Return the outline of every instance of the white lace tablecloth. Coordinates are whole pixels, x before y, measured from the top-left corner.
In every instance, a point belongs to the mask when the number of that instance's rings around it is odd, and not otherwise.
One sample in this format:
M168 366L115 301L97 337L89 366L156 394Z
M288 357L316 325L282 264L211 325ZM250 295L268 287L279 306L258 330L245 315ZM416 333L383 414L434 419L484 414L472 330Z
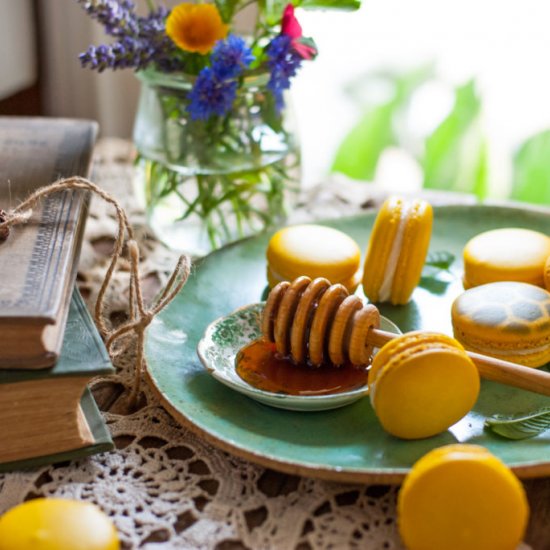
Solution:
M396 487L340 484L277 473L218 450L175 422L163 408L148 387L144 386L140 409L128 415L123 403L132 379L133 355L128 353L117 361L117 374L107 379L97 379L92 386L117 447L115 451L80 460L23 472L0 475L0 513L25 500L38 496L56 496L93 501L113 518L125 548L164 549L324 549L333 548L402 549L395 520ZM132 168L132 149L128 143L110 140L101 142L97 149L94 179L122 200L137 230L144 259L142 265L146 294L153 296L175 262L175 255L161 246L147 233L142 212L133 202L131 190ZM87 227L79 275L79 286L90 304L94 302L116 226L111 214L95 199ZM306 196L293 221L355 213L372 204L373 192L367 186L341 182L337 185L315 189ZM110 316L115 323L124 318L127 279L123 273L117 279L109 297Z

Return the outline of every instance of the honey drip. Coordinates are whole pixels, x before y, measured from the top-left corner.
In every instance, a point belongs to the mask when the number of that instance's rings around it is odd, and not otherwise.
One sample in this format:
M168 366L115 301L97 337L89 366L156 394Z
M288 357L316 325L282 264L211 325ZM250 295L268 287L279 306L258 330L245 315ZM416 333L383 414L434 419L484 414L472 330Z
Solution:
M259 339L252 342L239 351L236 358L236 372L244 381L256 388L270 392L306 396L335 394L363 387L367 384L368 372L367 367L355 367L349 363L337 368L330 364L317 367L312 367L308 365L296 365L288 358L283 357L276 353L276 345L263 339Z

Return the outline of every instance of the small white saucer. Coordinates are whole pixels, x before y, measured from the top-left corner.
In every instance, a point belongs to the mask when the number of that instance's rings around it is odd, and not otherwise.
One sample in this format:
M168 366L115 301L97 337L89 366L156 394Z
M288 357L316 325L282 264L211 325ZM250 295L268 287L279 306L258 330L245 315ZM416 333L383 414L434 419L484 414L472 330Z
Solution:
M225 385L264 404L279 408L300 411L318 411L336 408L349 404L368 394L368 386L345 392L327 395L300 396L269 392L255 388L240 378L235 369L235 359L238 351L246 345L261 336L260 321L265 302L248 305L238 309L226 316L216 320L207 327L204 334L197 347L197 353L202 363L212 376ZM381 317L380 329L401 335L401 332L396 325L385 317Z

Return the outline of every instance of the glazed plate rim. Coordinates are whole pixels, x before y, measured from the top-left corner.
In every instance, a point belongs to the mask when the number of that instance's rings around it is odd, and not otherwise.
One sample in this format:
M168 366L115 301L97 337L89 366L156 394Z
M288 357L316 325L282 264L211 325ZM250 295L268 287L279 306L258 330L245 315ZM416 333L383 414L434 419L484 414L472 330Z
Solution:
M146 368L145 373L150 386L168 412L179 422L217 447L225 451L263 466L291 474L295 474L342 482L401 483L412 466L376 465L369 464L359 467L335 465L310 459L299 460L289 459L267 449L258 448L245 442L239 437L228 437L195 413L195 404L179 403L172 390L158 378L162 370L167 367L166 362L152 353L152 342L164 329L160 326L167 312L163 311L153 322L147 332L145 343ZM454 205L434 206L434 216L469 216L468 212L473 210L489 214L527 216L540 217L545 224L547 218L550 225L550 209L537 207L498 203L481 205ZM548 460L534 459L519 459L515 461L504 461L520 478L529 478L550 476L550 455ZM252 241L266 235L265 233L232 244L214 252L200 261L196 271L199 280L202 264L230 251L235 247L245 246ZM327 224L333 226L337 226L343 223L358 223L367 218L372 218L374 214L371 210L362 214L334 219L316 220L310 223ZM199 334L195 343L189 342L197 359L195 348L200 336ZM505 443L512 445L522 444L522 442L509 441ZM176 303L169 306L169 310L178 307ZM230 307L227 311L232 311L236 307Z

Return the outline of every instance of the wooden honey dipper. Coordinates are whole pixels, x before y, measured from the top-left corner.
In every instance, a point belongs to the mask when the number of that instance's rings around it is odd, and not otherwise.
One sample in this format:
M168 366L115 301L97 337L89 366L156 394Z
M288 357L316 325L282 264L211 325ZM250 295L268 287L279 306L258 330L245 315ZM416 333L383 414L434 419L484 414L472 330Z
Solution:
M282 356L290 357L295 364L308 363L316 367L326 363L340 366L348 361L354 366L366 365L370 363L374 348L380 348L398 335L380 329L380 315L376 306L364 303L358 296L352 295L340 284L331 285L327 279L319 278L312 280L308 277L302 276L291 282L281 282L271 290L264 309L261 326L263 336L267 341L275 343L277 352ZM477 367L480 377L544 395L550 396L550 373L473 352L466 351Z

